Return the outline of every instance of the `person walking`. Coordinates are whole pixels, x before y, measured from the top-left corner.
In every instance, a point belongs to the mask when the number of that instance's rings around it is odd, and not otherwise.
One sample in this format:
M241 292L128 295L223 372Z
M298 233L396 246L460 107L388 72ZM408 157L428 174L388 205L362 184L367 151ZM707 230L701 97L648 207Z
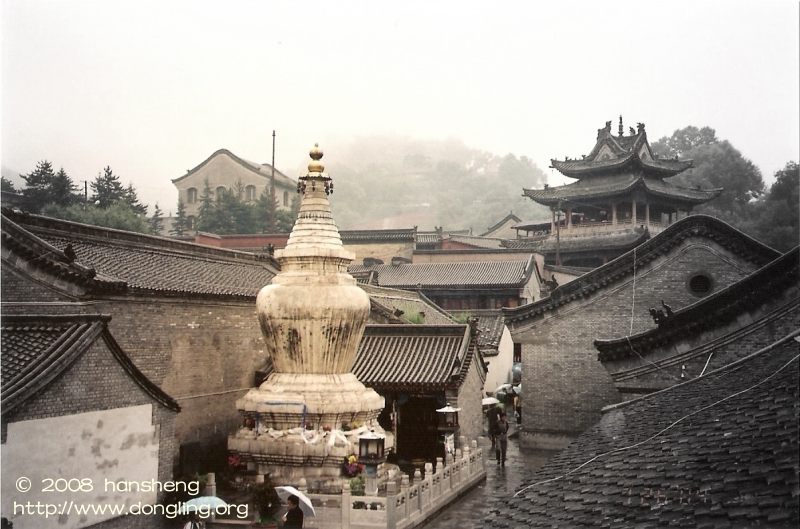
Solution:
M302 529L303 525L303 513L299 505L299 499L297 495L293 494L287 498L287 501L289 508L287 512L284 516L284 523L283 527L287 529Z
M497 405L497 403L492 403L487 412L489 433L492 445L492 449L494 449L496 445L497 427L500 415L502 411Z
M505 412L501 412L498 421L496 431L496 442L495 449L496 461L498 465L505 466L508 438L507 434L509 429L509 424Z

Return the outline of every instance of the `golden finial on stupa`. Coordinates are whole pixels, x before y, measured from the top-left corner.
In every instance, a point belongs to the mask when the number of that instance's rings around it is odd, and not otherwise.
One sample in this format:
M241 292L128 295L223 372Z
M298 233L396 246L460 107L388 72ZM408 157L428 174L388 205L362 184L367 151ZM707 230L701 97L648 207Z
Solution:
M324 170L324 165L320 161L323 156L323 151L319 147L318 143L315 143L314 147L310 150L309 154L312 160L308 165L309 174L316 173L322 174Z

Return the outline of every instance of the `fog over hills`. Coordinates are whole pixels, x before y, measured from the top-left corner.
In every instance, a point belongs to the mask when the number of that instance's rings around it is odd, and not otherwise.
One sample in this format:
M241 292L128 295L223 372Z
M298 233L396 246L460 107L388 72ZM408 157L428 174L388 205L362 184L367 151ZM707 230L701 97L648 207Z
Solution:
M337 224L343 229L409 228L416 225L421 230L431 230L436 226L452 229L472 228L475 234L480 234L511 211L524 220L548 217L548 211L522 196L522 187L542 187L547 177L528 157L511 154L500 155L472 148L457 139L426 140L397 136L359 137L336 154L325 169L334 179L335 191L331 198Z

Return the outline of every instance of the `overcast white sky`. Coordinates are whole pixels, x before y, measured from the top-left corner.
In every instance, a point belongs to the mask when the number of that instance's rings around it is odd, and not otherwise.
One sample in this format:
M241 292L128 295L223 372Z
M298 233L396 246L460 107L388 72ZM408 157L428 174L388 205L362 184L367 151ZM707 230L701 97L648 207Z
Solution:
M644 121L651 141L688 125L710 125L760 167L767 181L789 160L798 160L798 64L798 4L795 0L628 2L478 2L216 1L2 0L2 164L5 171L29 172L41 158L64 167L75 180L92 179L105 164L137 187L143 201L172 211L178 195L170 182L223 146L249 160L269 162L272 129L278 132L277 167L294 176L306 162L308 148L318 140L324 149L329 167L335 164L336 150L356 136L389 133L429 139L460 138L470 146L494 152L529 156L557 182L548 160L587 153L593 145L597 129L622 114L627 128Z

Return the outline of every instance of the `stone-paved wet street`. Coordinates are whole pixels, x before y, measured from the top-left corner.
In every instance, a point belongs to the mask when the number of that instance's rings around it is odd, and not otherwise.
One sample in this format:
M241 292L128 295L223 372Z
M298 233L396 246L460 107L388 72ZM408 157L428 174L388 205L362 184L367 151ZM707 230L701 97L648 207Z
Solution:
M512 435L508 442L507 457L505 468L497 465L490 441L487 437L481 437L478 442L483 449L486 461L487 477L485 481L463 496L454 501L452 505L445 509L420 527L424 529L469 529L483 527L483 519L488 513L490 505L497 500L511 496L526 476L543 465L556 452L520 451L517 435Z

